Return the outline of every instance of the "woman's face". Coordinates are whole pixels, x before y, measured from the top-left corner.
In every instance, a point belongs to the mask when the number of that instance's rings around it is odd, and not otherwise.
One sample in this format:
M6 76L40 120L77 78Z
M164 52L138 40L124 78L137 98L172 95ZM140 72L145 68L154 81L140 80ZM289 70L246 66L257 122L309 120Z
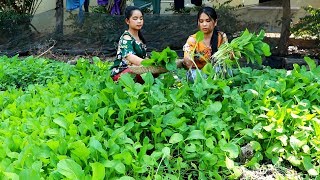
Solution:
M198 24L199 28L204 34L208 34L211 33L216 25L216 21L215 21L208 16L207 14L203 13L202 13L199 18L198 20Z
M135 30L140 30L142 27L144 22L142 13L140 13L142 12L138 10L134 10L132 13L132 16L128 19L126 19L126 23L130 26L128 27Z

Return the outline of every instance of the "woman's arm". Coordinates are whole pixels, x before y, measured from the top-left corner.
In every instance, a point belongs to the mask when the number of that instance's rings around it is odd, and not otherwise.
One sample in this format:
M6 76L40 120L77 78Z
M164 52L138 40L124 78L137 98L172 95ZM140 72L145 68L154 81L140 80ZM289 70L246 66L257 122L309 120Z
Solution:
M136 55L136 53L132 45L132 41L135 41L128 35L124 35L126 36L123 36L124 41L121 43L123 43L121 47L124 56L126 60L127 60L134 65L140 66L143 59Z
M134 54L128 54L126 57L127 60L133 64L139 66L141 65L141 63L144 59L141 58Z

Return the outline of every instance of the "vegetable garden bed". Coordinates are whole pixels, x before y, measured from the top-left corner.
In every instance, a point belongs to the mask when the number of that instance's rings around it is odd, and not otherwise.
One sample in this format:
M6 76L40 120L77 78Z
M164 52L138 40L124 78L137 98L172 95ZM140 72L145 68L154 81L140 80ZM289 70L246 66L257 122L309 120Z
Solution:
M320 150L320 79L320 70L311 59L307 59L310 71L304 66L295 65L291 72L281 69L273 69L266 67L261 70L242 68L245 73L234 71L234 76L226 79L201 79L195 84L188 83L185 78L185 70L181 69L173 73L166 73L155 79L151 74L142 74L145 84L135 83L129 75L124 75L118 83L114 83L109 76L109 62L103 62L93 57L93 64L84 59L79 59L75 65L41 58L28 57L21 61L18 57L9 58L3 55L0 60L0 179L62 179L210 179L225 179L240 178L244 172L242 167L255 169L266 163L272 163L278 166L293 166L300 174L294 178L315 178L320 172L319 154ZM248 145L252 148L252 155L243 159L241 148Z

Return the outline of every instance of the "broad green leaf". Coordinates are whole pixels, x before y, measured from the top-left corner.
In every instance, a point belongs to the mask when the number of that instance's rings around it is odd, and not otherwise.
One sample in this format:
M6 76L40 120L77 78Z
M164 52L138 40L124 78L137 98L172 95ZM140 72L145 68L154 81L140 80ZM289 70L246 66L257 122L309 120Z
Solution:
M261 30L260 31L258 37L258 39L263 40L265 35L265 31L263 29Z
M270 47L267 43L263 43L263 44L261 48L262 52L263 50L264 56L268 56L267 57L271 55L270 48Z
M263 130L264 129L268 132L272 131L272 129L273 131L275 127L275 123L272 123L267 126L263 126Z
M25 169L21 171L19 175L19 178L22 179L29 179L36 180L40 180L40 174L39 170L38 172L32 169Z
M314 168L314 164L313 166L312 160L310 156L303 156L303 162L302 160L304 168L306 169L309 175L313 176L317 176L319 174Z
M207 63L201 70L206 74L209 75L214 73L213 67L211 63Z
M66 120L64 118L61 117L57 118L56 118L52 121L61 127L65 129L67 129L67 125L68 127Z
M193 132L192 130L187 138L189 140L197 139L201 139L205 140L206 138L204 136L202 131L200 130L193 130Z
M52 150L56 152L59 147L60 144L59 141L50 139L50 141L49 139L46 143L48 147L49 146Z
M288 153L287 154L287 160L292 164L295 166L299 166L301 164L301 160L295 155Z
M109 168L113 168L115 166L116 162L115 160L109 161L111 160L108 160L104 163L105 167Z
M219 143L220 149L223 151L228 152L230 157L233 158L237 158L239 154L239 148L236 144L232 143L220 143L222 142L220 139Z
M313 60L309 57L304 57L304 59L308 65L310 70L311 71L315 69L316 69L316 64L314 60Z
M195 144L191 143L189 145L188 143L185 147L185 151L188 152L193 153L191 152L196 152L196 148Z
M163 179L172 180L179 180L178 176L177 178L178 175L173 175L168 173L164 175Z
M277 143L273 145L268 148L267 149L265 152L266 156L270 159L271 159L274 164L280 163L278 162L281 161L281 158L278 157L278 154L283 153L285 150L281 145L280 143Z
M141 61L141 65L148 67L146 66L150 66L154 65L155 61L155 59L143 59L145 60Z
M70 179L78 180L82 180L84 177L84 172L79 164L77 164L74 160L70 159L66 159L59 161L59 163L57 165L57 171L61 174Z
M233 172L232 176L230 177L233 179L239 179L243 174L243 170L239 167L234 166L236 167L232 168Z
M115 164L114 169L120 174L125 174L126 170L125 166L121 161L117 161Z
M99 151L103 150L102 145L95 137L91 137L90 140L89 145L90 147L95 149Z
M141 75L145 83L145 85L149 85L149 86L153 85L154 81L154 79L153 75L149 72L147 73L145 73Z
M220 111L222 108L222 103L220 101L216 101L213 103L210 102L210 104L203 113L206 115L213 115Z
M7 172L3 172L4 176L11 180L19 180L19 175L15 173Z
M304 142L300 140L296 137L293 135L291 136L290 137L290 141L289 139L290 145L294 150L298 151L304 144Z
M154 180L163 180L163 178L158 174L157 173L154 177Z
M155 51L152 51L151 54L150 58L152 59L156 59L155 60L159 58L160 57L160 53Z
M258 96L259 94L256 90L252 89L248 89L248 91L252 93L253 95Z
M226 163L226 167L231 170L232 169L234 168L234 161L230 159L226 156L225 163Z
M126 88L127 89L131 91L135 90L134 89L135 82L134 81L131 75L129 74L131 73L126 73L122 75L121 76L121 77L119 81L119 84Z
M157 161L157 160L161 158L163 153L162 152L154 151L151 155L152 158Z
M219 101L215 101L213 104L212 110L215 112L219 112L220 111L222 107L222 103Z
M122 177L117 180L136 180L132 177L128 176L122 176Z
M211 149L213 149L215 147L213 143L215 143L213 141L217 142L215 141L217 140L213 137L210 137L206 139L206 146Z
M204 38L204 33L202 31L198 31L196 34L196 42L199 42L203 40Z
M281 142L283 146L287 146L287 142L288 138L285 134L282 135L277 137L276 139L279 139Z
M302 148L304 153L309 154L310 152L310 147L307 145L303 145Z
M90 165L92 169L92 180L103 180L105 176L105 166L102 164L98 162L93 162L95 163L90 163Z
M167 158L165 157L169 158L170 156L170 148L169 147L165 147L162 149L163 157L163 158Z
M126 164L127 165L131 165L133 159L131 153L128 151L126 151L122 153L125 165Z
M252 52L254 52L254 47L252 43L250 43L246 45L245 48Z
M172 135L169 141L169 143L173 144L178 143L181 141L183 141L183 137L180 133L176 133Z
M259 142L255 141L251 141L250 144L253 150L257 151L261 150L261 146Z
M71 153L75 155L84 162L87 162L88 159L90 154L90 151L83 142L79 140L79 141L74 142L69 144L69 149L71 149Z

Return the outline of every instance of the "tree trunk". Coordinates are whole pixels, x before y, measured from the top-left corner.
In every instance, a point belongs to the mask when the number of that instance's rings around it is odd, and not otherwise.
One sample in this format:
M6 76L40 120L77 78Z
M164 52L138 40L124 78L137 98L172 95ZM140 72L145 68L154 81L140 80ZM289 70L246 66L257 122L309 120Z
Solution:
M288 43L290 35L290 31L291 15L291 9L290 0L282 0L282 6L283 12L282 21L282 25L280 38L277 51L276 53L281 56L287 55L288 53Z
M61 35L63 35L63 27L64 15L63 0L57 0L56 3L56 15L55 13L56 19L56 34Z

